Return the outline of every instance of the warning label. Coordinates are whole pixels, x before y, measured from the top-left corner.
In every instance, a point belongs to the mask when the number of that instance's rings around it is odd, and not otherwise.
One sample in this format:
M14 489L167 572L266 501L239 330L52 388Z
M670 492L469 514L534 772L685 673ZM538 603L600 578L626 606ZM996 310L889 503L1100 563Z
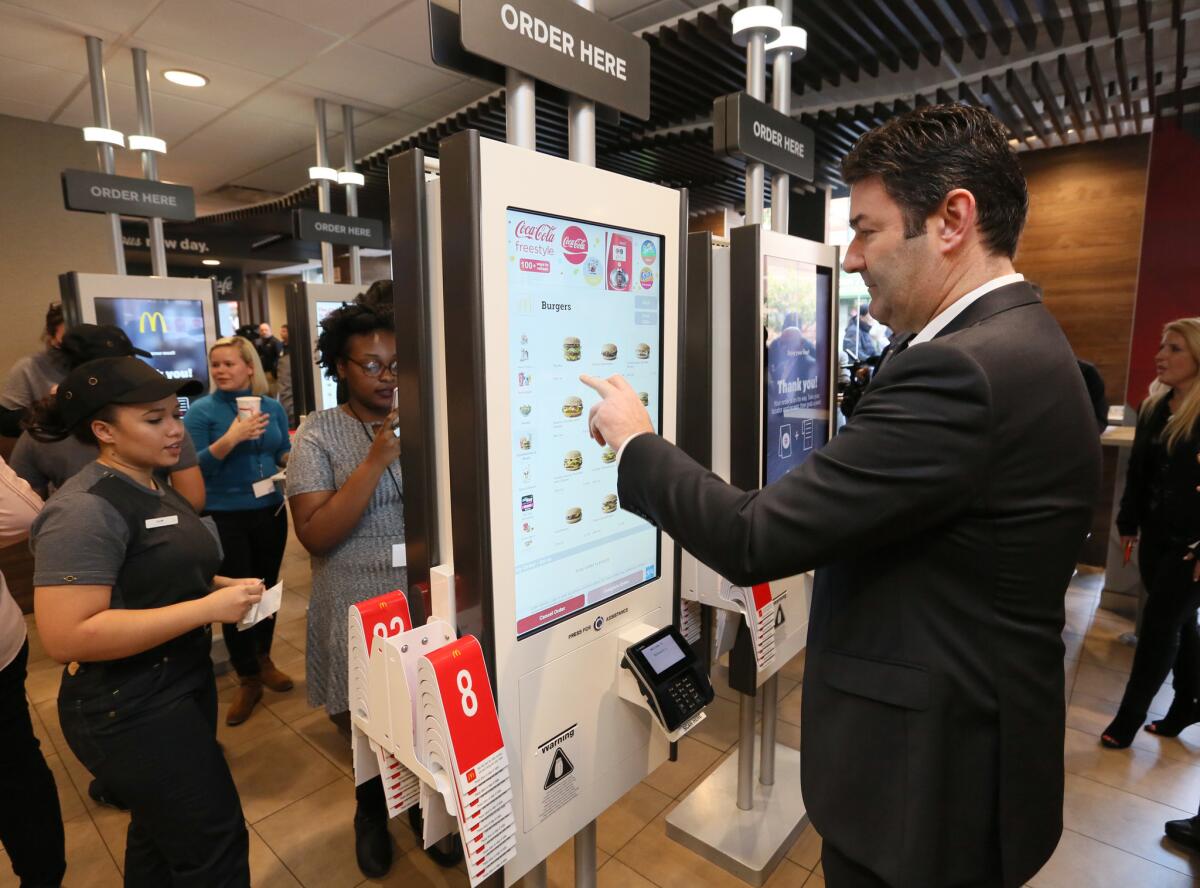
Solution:
M578 775L571 756L575 754L576 732L577 725L572 725L546 741L538 744L535 755L535 765L544 776L542 785L543 793L538 815L539 823L572 801L579 793Z

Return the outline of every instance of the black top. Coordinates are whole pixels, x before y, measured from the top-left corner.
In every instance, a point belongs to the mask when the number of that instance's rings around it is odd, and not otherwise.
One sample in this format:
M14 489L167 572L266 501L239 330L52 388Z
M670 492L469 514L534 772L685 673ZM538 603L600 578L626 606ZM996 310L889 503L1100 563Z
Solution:
M1140 414L1127 472L1126 483L1116 523L1123 537L1149 533L1160 541L1187 544L1200 539L1200 461L1200 430L1193 429L1191 435L1178 443L1172 451L1168 451L1163 433L1171 414L1168 397L1149 408L1144 405Z

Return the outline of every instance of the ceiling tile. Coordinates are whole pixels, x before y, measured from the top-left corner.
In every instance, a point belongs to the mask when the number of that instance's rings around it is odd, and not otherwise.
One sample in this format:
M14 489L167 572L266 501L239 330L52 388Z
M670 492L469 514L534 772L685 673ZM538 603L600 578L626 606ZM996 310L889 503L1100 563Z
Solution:
M221 107L168 95L156 95L153 102L155 134L168 142L168 148L224 112ZM111 81L108 85L111 125L124 133L137 132L137 108L133 87ZM81 127L93 124L90 94L87 90L81 90L55 122L64 125Z
M414 115L428 122L436 121L489 94L498 88L495 85L475 80L470 80L451 86L444 90L431 95L403 109L406 113Z
M156 102L160 94L172 95L191 101L198 101L226 108L232 107L273 82L271 78L242 67L228 65L162 46L145 40L134 39L132 45L146 50L152 96ZM130 85L134 83L131 52L124 50L107 61L106 70L109 82ZM203 88L190 88L171 83L162 76L162 71L179 68L196 72L209 78L209 83Z
M404 138L420 128L425 122L420 118L404 114L395 114L377 118L355 127L355 152L358 160L384 147ZM337 158L343 158L340 153Z
M410 0L353 0L353 2L331 3L326 0L239 0L244 4L275 14L306 25L344 36L355 34L375 19Z
M460 78L352 43L346 43L320 56L291 77L291 81L327 89L393 110L398 110L458 82Z
M81 27L24 9L0 3L0 56L31 62L74 72L82 76L87 74L85 35L91 33L108 41L119 35L109 30Z
M275 162L259 170L235 180L233 184L287 193L304 184L307 180L307 168L312 165L311 155L299 153Z
M239 112L230 112L174 147L163 160L163 176L172 175L190 184L211 186L223 184L311 146L314 138L312 129L276 121L265 121L260 116Z
M0 96L0 115L5 115L47 122L54 109L50 106L40 105L16 99L8 99Z
M283 76L333 44L338 39L330 34L230 0L163 0L162 4L136 32L135 38L207 58L274 76Z
M432 66L429 33L428 11L426 2L415 2L401 7L354 38L354 42L427 66Z
M27 8L64 22L87 27L87 33L106 36L95 32L97 28L110 32L125 33L137 26L158 4L161 0L103 0L99 2L81 2L77 0L6 0L6 5Z
M79 86L82 78L77 74L13 59L0 57L0 98L56 107L66 100L72 90Z
M363 110L379 114L386 113L392 109L355 100L331 91L284 80L276 82L241 105L239 110L255 113L269 118L282 120L315 128L314 98L327 98L327 131L332 132L341 130L342 113L339 106L348 103Z

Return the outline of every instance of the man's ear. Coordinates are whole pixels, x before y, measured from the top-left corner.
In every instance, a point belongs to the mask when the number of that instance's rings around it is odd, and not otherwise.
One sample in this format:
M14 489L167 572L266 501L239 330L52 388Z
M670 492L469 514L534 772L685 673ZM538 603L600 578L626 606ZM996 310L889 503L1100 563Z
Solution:
M950 191L934 213L934 235L941 253L949 253L960 249L964 244L973 238L977 220L977 208L974 196L968 189L957 188Z

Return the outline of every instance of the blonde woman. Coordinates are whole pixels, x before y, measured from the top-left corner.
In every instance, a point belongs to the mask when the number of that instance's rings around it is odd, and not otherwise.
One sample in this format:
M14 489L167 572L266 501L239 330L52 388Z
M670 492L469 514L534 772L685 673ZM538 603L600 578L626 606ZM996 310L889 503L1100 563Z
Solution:
M208 352L214 391L193 403L184 421L194 444L207 490L207 509L217 525L224 554L222 574L261 578L268 589L276 584L289 529L282 495L269 480L287 460L291 449L286 414L279 402L266 396L267 383L256 349L248 340L238 336L219 339ZM275 667L270 657L275 619L267 619L241 632L236 625L224 624L223 635L241 685L225 716L227 725L244 723L261 699L264 685L275 692L292 689L292 679ZM259 412L251 416L239 415L237 398L252 395L261 398Z
M1138 545L1139 568L1147 596L1134 663L1118 714L1102 735L1101 744L1111 748L1126 748L1145 721L1150 703L1170 670L1174 672L1174 700L1165 718L1151 722L1145 729L1159 736L1173 737L1200 718L1200 636L1196 621L1200 589L1188 546L1200 537L1200 461L1200 433L1200 318L1183 318L1167 324L1155 359L1157 375L1149 396L1140 409L1126 485L1116 522L1125 546Z

